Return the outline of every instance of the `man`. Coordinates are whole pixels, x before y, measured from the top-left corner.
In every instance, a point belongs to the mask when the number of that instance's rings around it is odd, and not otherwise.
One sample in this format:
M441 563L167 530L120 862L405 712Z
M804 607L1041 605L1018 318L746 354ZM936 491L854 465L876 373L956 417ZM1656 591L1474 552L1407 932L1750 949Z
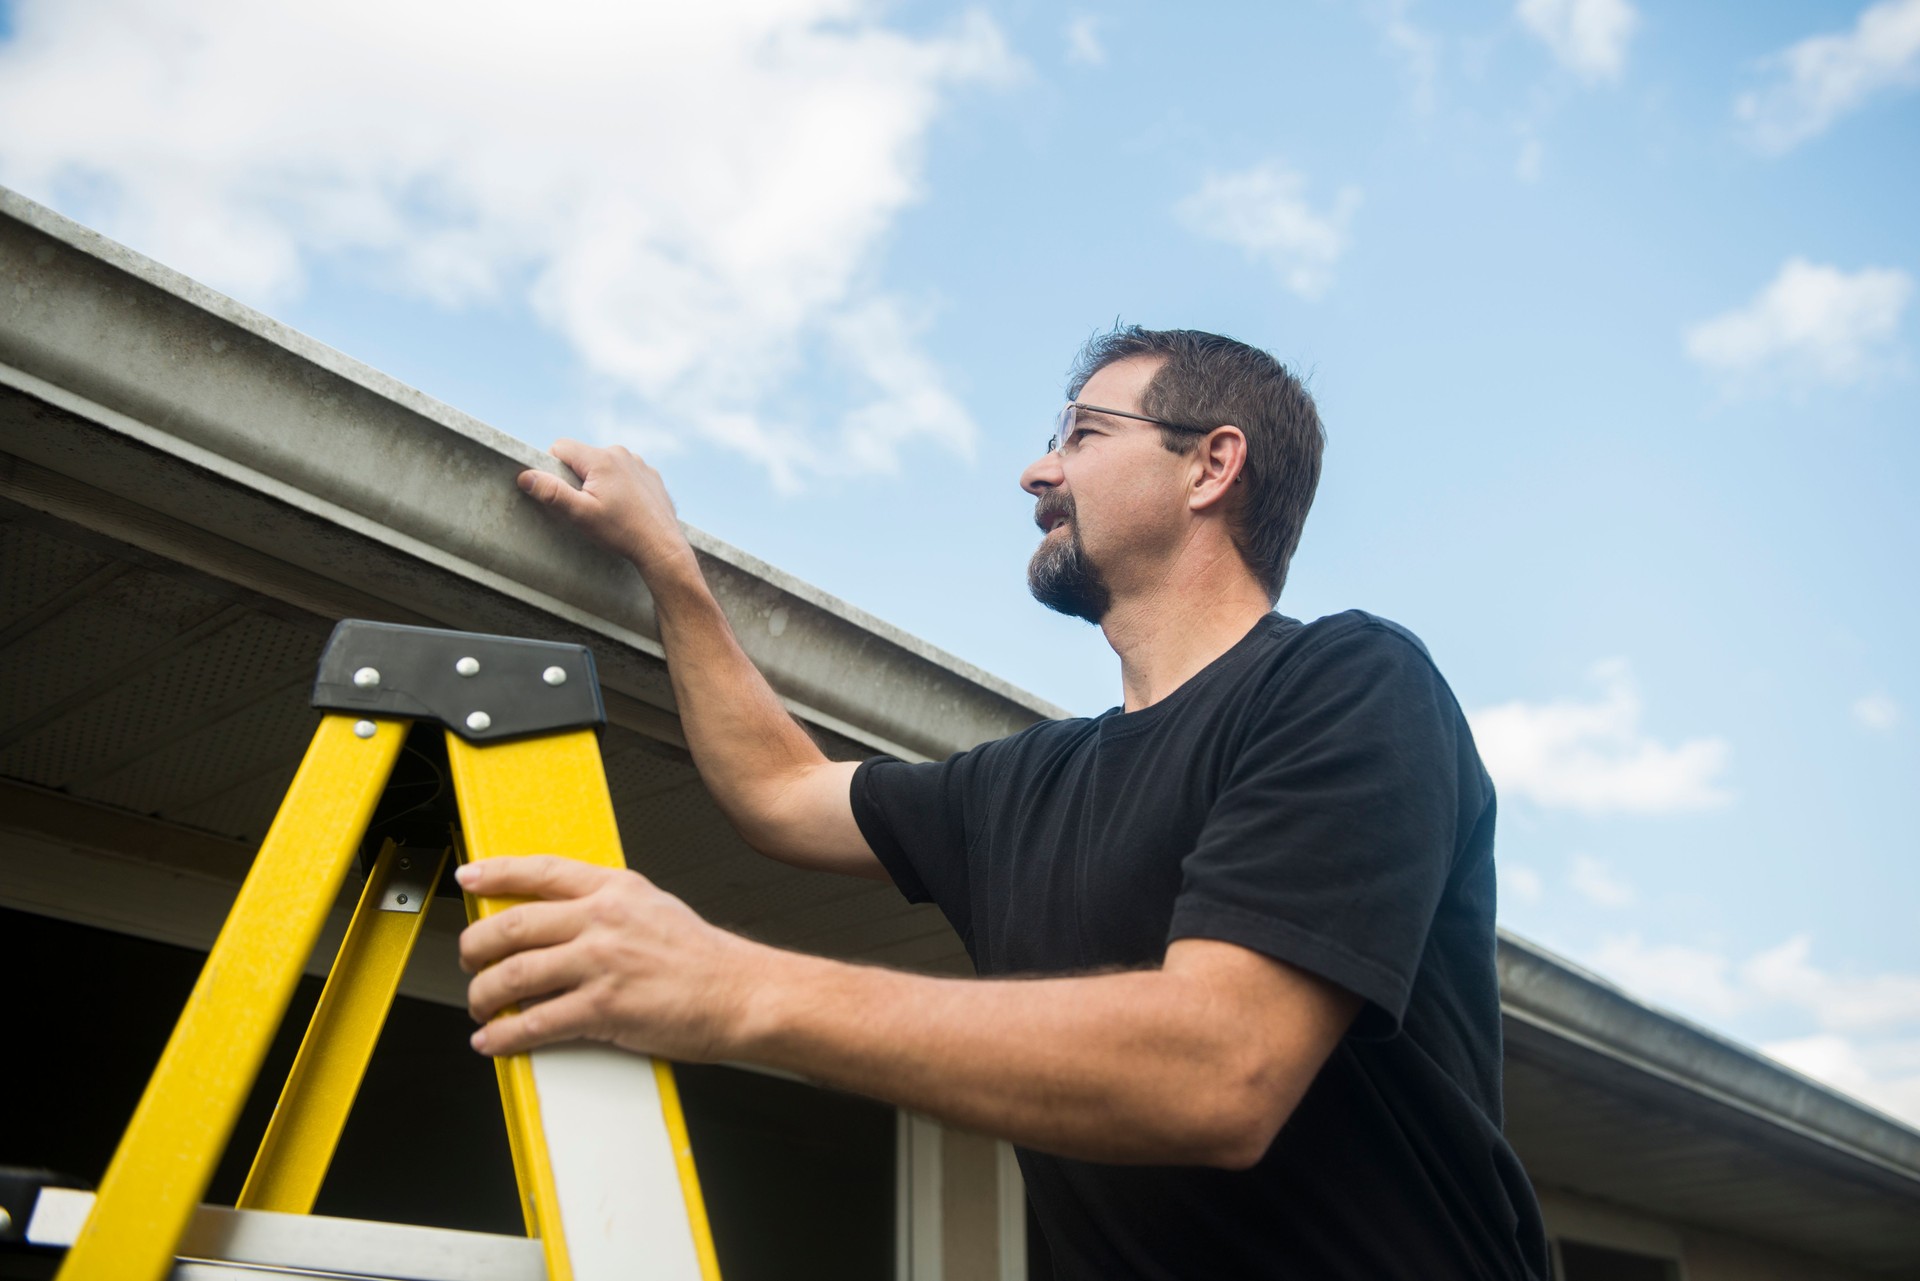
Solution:
M677 1059L757 1061L1013 1140L1058 1272L1070 1278L1517 1278L1546 1275L1543 1234L1527 1178L1500 1134L1500 1042L1493 934L1493 794L1457 705L1417 639L1358 611L1303 625L1272 612L1318 479L1322 432L1310 396L1267 354L1215 335L1121 329L1089 345L1049 450L1021 476L1044 533L1029 574L1041 602L1099 623L1120 659L1124 704L1095 719L1049 722L936 764L828 762L746 659L700 574L657 473L624 451L560 442L554 452L583 478L579 491L540 471L523 473L521 487L635 562L652 592L688 744L707 786L745 839L767 855L804 867L891 880L913 901L935 900L967 944L982 979L934 979L778 951L715 928L640 877L547 858L487 861L460 870L468 890L535 897L462 935L478 1049L500 1055L546 1041L586 1036Z

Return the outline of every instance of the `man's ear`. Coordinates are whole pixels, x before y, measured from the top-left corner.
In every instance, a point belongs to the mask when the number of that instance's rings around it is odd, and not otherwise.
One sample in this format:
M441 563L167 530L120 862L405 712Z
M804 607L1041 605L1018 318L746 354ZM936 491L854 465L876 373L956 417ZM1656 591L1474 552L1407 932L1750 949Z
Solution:
M1214 429L1203 438L1193 457L1188 507L1195 512L1211 509L1228 499L1241 479L1246 464L1247 442L1244 434L1237 426L1225 425Z

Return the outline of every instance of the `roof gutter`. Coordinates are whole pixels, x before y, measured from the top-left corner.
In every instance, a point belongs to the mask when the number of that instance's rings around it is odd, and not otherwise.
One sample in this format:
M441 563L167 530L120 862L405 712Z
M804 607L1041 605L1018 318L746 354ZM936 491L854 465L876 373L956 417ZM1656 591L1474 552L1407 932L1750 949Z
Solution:
M1695 1110L1706 1109L1773 1139L1790 1136L1815 1155L1823 1155L1857 1176L1865 1166L1878 1181L1907 1195L1920 1195L1920 1132L1799 1074L1756 1051L1647 1003L1539 946L1502 929L1498 939L1499 983L1511 1048L1559 1057L1569 1051L1614 1067L1694 1100Z
M13 415L0 425L6 451L28 464L272 555L320 578L342 578L340 532L358 545L357 564L384 557L503 596L576 628L594 644L650 663L602 662L611 686L626 672L632 696L670 710L651 598L634 569L526 500L513 483L521 469L539 467L575 483L570 471L543 453L18 195L0 187L0 385L52 410L24 428ZM704 570L746 651L797 716L869 750L933 759L1064 712L692 527L686 528ZM458 626L463 622L404 590L389 592L395 612ZM155 484L154 465L170 465L209 483L181 486ZM17 477L13 497L36 507L48 485ZM213 493L238 497L206 507Z

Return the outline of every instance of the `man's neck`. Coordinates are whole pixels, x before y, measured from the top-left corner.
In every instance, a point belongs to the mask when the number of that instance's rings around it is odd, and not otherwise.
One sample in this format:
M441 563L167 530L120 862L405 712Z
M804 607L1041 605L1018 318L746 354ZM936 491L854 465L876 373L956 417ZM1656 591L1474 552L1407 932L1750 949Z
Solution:
M1241 640L1272 607L1266 593L1236 554L1229 553L1200 565L1185 564L1176 566L1148 590L1117 594L1100 626L1121 661L1125 711L1135 711L1160 701Z

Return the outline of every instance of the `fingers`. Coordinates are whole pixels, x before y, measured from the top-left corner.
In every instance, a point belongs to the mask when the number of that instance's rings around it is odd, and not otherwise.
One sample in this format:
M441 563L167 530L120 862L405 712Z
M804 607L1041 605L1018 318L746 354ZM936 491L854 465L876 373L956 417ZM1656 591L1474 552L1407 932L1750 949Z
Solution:
M459 963L465 973L476 974L512 954L532 949L553 947L577 937L586 922L586 916L574 899L557 902L536 901L521 904L475 922L460 933L459 940Z
M560 438L555 441L548 452L584 479L599 455L609 452L570 438Z
M518 487L526 494L545 505L557 508L570 515L581 513L590 503L586 495L550 473L535 468L520 472L517 478Z
M544 503L551 504L558 500L558 490L569 489L558 477L540 469L528 469L519 473L516 479L517 486L525 493Z
M550 947L516 953L482 971L468 985L468 1011L475 1021L484 1023L510 1005L528 1006L542 998L568 996L588 977L587 961L580 948Z
M520 1053L544 1044L592 1036L599 1020L592 998L578 992L573 992L494 1019L471 1035L470 1044L475 1050L491 1056L502 1056Z
M592 494L604 492L610 487L625 491L649 476L657 482L658 476L642 458L623 446L596 447L565 438L554 441L549 453L571 470L580 480L581 491L573 491L562 483L569 492Z
M573 513L589 502L587 495L560 477L540 469L528 469L518 474L517 483L521 490L542 503ZM613 456L613 450L596 448L567 437L555 441L549 452L573 472L583 485L595 469Z
M485 859L460 869L460 881L470 893L524 898L468 927L459 941L462 967L475 974L468 986L468 1010L477 1022L494 1022L472 1041L475 1048L486 1054L513 1054L530 1045L575 1038L606 1040L637 1051L707 1061L731 1045L733 1022L745 1009L742 995L750 989L744 941L708 924L683 903L633 872L544 856Z
M467 863L457 869L456 878L463 889L478 896L492 898L513 896L551 900L583 897L604 885L608 879L631 874L625 871L601 867L578 860L549 855L487 857Z
M692 560L692 551L675 516L674 505L658 473L626 448L617 445L600 448L563 438L552 445L551 454L579 477L579 489L549 472L533 468L519 473L517 483L525 493L571 519L576 526L611 550L633 561L644 576L652 568Z

